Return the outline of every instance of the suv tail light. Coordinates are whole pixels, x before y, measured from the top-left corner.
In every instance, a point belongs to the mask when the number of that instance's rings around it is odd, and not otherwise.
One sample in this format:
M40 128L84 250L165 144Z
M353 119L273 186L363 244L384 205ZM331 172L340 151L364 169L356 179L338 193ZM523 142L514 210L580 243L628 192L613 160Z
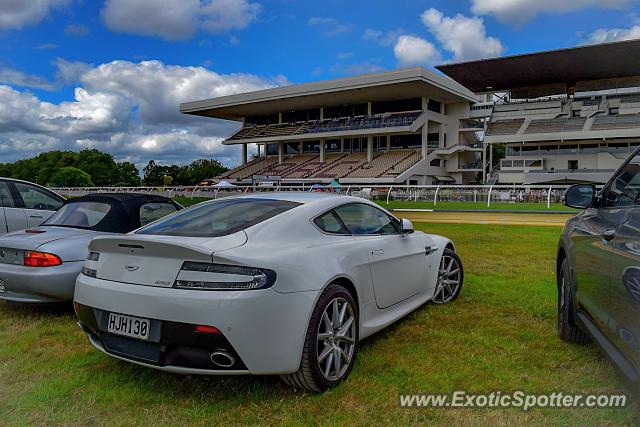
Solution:
M61 265L63 263L61 259L57 255L49 253L34 251L25 251L24 254L23 262L25 266L34 267L48 267Z

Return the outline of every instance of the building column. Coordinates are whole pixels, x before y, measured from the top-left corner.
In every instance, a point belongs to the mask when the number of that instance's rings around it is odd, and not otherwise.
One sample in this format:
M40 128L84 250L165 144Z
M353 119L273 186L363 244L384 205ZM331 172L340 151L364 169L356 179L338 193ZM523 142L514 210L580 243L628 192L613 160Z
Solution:
M299 146L299 154L303 154L304 145L303 141L300 141Z
M248 157L248 144L242 144L242 165L244 165L247 163Z
M485 184L486 184L487 180L486 179L486 145L483 141L482 145L483 149L482 154L482 183Z
M324 108L322 107L320 107L319 115L319 119L322 120L324 119Z
M421 147L422 155L422 159L425 159L428 155L428 128L429 122L430 121L426 120L422 128L422 142Z
M325 140L321 138L319 146L320 157L320 161L323 162L325 161Z
M344 153L344 138L341 138L340 141L340 152L343 153Z
M282 114L280 111L278 114L278 124L282 124Z
M278 145L278 160L279 164L282 164L283 160L284 150L284 145L281 141Z
M439 129L439 144L438 142L439 147L445 147L445 129L446 125L443 123L441 123Z
M391 149L391 135L387 135L386 138L386 150L388 153Z
M373 103L369 102L367 104L367 115L370 116L372 115L372 104Z
M428 104L429 98L425 96L422 96L422 111L424 112L428 111Z
M257 144L258 153L257 154L258 158L262 157L261 156L261 144Z
M492 171L493 167L493 160L492 145L490 144L488 144L489 156L489 170Z
M373 159L373 136L371 135L370 134L367 138L367 162L371 162Z

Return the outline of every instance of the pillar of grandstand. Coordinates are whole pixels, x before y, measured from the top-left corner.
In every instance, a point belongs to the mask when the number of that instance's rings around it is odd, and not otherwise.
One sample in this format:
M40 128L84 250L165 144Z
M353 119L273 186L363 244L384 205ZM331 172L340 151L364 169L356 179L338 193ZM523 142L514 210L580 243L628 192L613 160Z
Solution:
M215 178L229 180L235 184L250 183L253 176L277 176L280 184L328 183L334 180L349 184L394 184L475 183L482 179L482 149L479 138L483 123L471 117L470 106L478 100L473 93L454 81L423 68L412 68L401 70L276 88L186 103L180 106L181 112L242 123L225 141L226 145L242 146L242 164ZM261 153L249 160L249 152Z
M640 40L632 40L453 64L438 66L439 70L480 96L485 97L485 102L472 105L470 117L488 122L484 140L488 145L499 144L505 146L505 158L489 160L489 166L496 166L491 181L503 184L539 184L592 182L605 184L611 175L640 144L640 62L636 60L640 54Z

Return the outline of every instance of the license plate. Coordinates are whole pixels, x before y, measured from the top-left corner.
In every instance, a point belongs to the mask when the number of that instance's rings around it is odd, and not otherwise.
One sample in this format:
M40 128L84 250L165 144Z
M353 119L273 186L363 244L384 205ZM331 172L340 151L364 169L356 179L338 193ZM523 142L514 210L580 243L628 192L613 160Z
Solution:
M149 338L150 323L149 319L140 318L132 316L123 315L110 312L107 327L107 331L114 334L126 336L144 340L148 340Z

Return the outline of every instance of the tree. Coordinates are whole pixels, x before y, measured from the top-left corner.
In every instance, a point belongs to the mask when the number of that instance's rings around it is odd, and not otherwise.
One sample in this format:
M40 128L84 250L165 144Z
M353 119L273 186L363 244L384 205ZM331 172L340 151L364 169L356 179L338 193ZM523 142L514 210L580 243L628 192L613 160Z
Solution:
M71 166L67 166L56 171L51 178L51 185L59 187L89 187L94 186L90 175L86 172L80 169Z
M141 184L141 181L138 170L134 164L130 162L123 162L117 163L118 173L118 180L115 185L118 186L123 186L127 187L138 186Z
M188 183L182 185L194 185L206 179L215 177L228 170L227 168L218 161L213 159L200 159L192 162L187 168Z
M143 169L143 181L145 185L156 186L164 185L164 181L165 171L163 166L156 165L155 160L150 160L148 164Z

